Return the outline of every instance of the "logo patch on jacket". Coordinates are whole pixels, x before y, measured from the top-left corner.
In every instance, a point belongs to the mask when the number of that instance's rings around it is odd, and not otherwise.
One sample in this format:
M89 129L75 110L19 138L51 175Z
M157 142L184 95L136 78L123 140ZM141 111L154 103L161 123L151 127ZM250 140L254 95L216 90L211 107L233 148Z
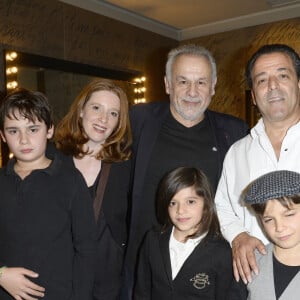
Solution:
M197 289L203 289L208 285L210 284L208 275L204 273L199 273L194 276L194 277L189 280L192 282L193 282L193 286Z

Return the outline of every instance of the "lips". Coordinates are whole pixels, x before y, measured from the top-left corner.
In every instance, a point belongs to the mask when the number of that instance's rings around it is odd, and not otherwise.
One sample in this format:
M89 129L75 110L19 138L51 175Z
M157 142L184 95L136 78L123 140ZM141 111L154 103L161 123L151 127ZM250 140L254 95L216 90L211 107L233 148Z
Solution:
M101 133L105 132L107 128L106 127L95 124L94 123L93 127L96 131Z
M20 152L24 154L31 153L32 151L32 149L21 149Z
M266 95L266 100L269 102L273 102L280 101L284 100L283 94L282 96L280 92L279 94L278 91L274 92L274 91L270 92Z
M190 218L186 218L188 217L184 218L177 218L177 221L181 223L182 223L186 222L190 220Z
M201 101L201 99L183 99L184 102L191 104L199 104Z
M281 97L271 97L266 100L269 102L275 102L285 100Z
M278 240L283 241L285 241L289 239L290 235L288 235L284 236L278 237Z

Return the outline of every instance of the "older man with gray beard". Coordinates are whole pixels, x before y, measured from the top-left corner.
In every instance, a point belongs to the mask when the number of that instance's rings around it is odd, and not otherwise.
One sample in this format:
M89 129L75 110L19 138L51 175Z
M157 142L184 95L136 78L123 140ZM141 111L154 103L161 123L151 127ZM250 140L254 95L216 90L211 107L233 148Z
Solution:
M132 196L129 241L125 262L125 272L126 276L125 287L128 294L126 299L130 299L131 291L134 281L134 273L139 247L145 234L149 229L157 224L155 209L155 195L158 184L165 173L179 166L194 167L203 170L208 177L213 188L215 190L221 173L223 160L226 152L233 143L248 133L248 126L241 120L232 116L211 111L207 109L215 92L215 87L217 80L215 61L209 51L202 47L195 45L184 45L170 51L166 65L165 88L170 97L170 102L156 102L134 106L131 111L131 122L133 134L133 149Z

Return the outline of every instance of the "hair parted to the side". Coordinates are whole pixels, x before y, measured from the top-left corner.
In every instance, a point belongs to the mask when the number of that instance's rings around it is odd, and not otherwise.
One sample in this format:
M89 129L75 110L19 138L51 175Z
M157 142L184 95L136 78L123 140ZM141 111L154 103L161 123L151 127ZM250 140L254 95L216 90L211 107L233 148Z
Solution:
M168 173L164 176L159 185L157 192L156 203L157 217L163 231L167 230L171 226L173 225L168 213L168 209L170 202L175 195L177 193L181 190L188 187L193 187L197 195L203 198L204 202L203 215L198 229L196 233L186 238L195 238L208 231L208 236L222 236L219 223L213 199L213 193L206 175L200 170L196 168L186 167L179 167Z
M10 119L17 119L16 113L18 113L23 117L29 120L34 123L38 120L40 122L44 122L48 130L53 126L52 111L51 107L46 96L42 93L37 91L31 91L23 88L19 88L10 93L1 101L0 110L0 130L3 131L4 129L4 121L6 117Z
M276 198L277 199L268 200L262 203L257 203L249 205L255 213L256 214L260 217L262 217L265 211L268 201L272 201L276 200L280 202L281 205L287 209L291 209L291 206L294 204L300 204L300 194L296 194L298 195L287 196Z
M106 140L96 158L104 161L111 162L123 161L129 159L131 152L130 147L132 139L128 111L129 111L127 97L122 88L116 85L113 81L105 79L95 79L86 86L83 89L72 104L67 114L59 123L56 129L55 137L55 141L57 148L67 155L71 155L78 158L82 157L90 152L88 150L84 150L84 146L88 139L84 131L80 114L82 110L91 97L93 93L100 91L109 91L117 95L120 100L120 109L119 120L117 126L110 136Z
M171 85L172 81L171 82L172 76L172 69L173 65L177 58L183 55L193 56L204 57L207 59L211 67L212 71L212 83L216 81L217 77L217 73L216 64L215 60L211 53L205 48L204 47L193 44L186 44L173 49L168 53L168 58L166 63L165 70L166 78L170 85Z
M278 53L282 53L288 55L290 58L294 67L294 69L297 75L298 80L300 80L300 61L299 54L292 48L287 45L283 44L268 44L261 47L252 55L247 64L245 74L248 85L251 90L253 86L252 71L255 63L260 56L267 54Z

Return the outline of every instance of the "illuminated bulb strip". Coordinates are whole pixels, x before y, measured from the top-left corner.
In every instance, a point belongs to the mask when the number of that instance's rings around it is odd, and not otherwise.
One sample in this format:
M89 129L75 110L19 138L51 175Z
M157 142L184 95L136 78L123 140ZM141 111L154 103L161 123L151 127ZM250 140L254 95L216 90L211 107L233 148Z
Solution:
M18 85L17 81L10 81L12 82L8 82L7 85L7 89L15 89Z
M6 56L6 60L8 61L12 61L19 55L17 53L13 51L14 52L7 53Z
M18 68L14 66L12 67L10 67L6 69L6 73L7 75L16 74L18 72Z
M138 98L140 99L135 99L134 102L136 104L141 103L145 103L146 101L146 99L144 98Z
M135 104L141 103L145 103L146 101L145 97L144 99L144 94L146 91L146 89L144 85L147 77L143 76L142 77L134 79L134 84L138 86L133 89L135 90L133 90L137 97L134 101Z

